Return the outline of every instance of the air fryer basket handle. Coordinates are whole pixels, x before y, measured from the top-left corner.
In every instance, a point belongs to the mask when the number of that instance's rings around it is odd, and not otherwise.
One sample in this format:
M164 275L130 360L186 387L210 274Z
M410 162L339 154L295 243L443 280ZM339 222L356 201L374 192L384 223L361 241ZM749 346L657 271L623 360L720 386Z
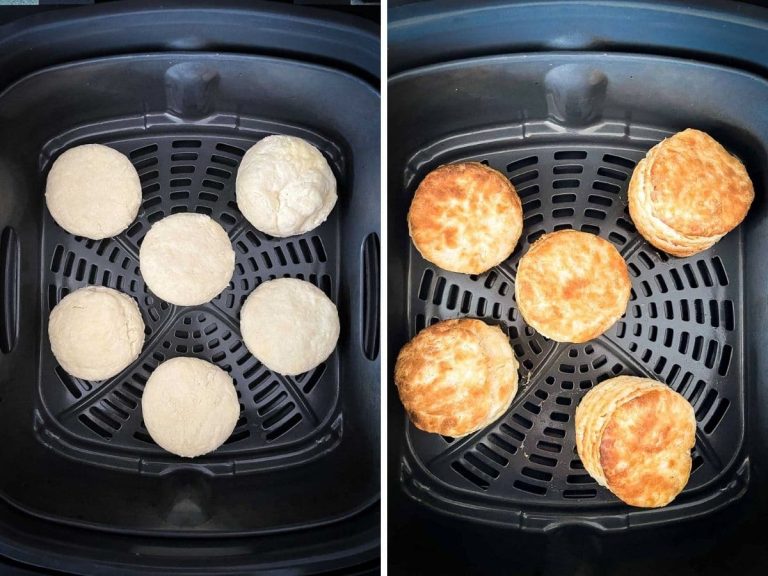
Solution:
M13 350L17 340L19 324L18 320L19 272L20 263L18 237L14 229L9 226L4 228L0 236L0 353L7 354Z
M379 354L380 296L380 241L377 232L370 232L363 241L361 251L361 270L362 276L361 287L362 325L361 329L362 349L365 356L368 360L375 361Z

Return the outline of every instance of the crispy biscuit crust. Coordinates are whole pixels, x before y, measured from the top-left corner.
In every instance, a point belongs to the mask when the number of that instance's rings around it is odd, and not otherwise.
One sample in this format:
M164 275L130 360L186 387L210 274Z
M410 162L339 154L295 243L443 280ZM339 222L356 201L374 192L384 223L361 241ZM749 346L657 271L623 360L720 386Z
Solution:
M505 260L514 250L523 228L523 217L521 203L513 185L503 174L480 163L468 162L441 166L428 174L418 187L408 213L409 232L417 249L425 259L448 271L479 275Z
M526 322L543 335L557 341L579 343L595 338L607 330L624 314L630 297L631 285L626 263L614 246L607 241L595 235L572 230L563 230L541 236L520 261L515 287L517 303Z
M629 202L630 214L639 232L656 247L676 256L688 256L707 249L742 222L754 198L754 188L743 164L706 133L692 129L687 129L657 144L636 167L629 186Z
M501 330L474 319L458 319L440 322L423 330L400 350L395 368L395 380L401 400L414 425L425 431L456 437L464 436L486 426L506 411L518 389L518 364L507 338Z
M682 491L688 481L692 466L691 451L694 445L696 425L693 407L681 396L668 388L661 390L652 390L624 403L614 411L600 441L600 463L610 490L625 503L640 507L659 507L667 505Z
M693 408L682 396L661 383L650 379L627 376L621 376L601 383L588 393L576 409L576 429L577 449L583 464L592 477L626 503L637 507L661 507L672 501L685 487L691 471L691 451L695 442L696 423Z
M599 440L613 410L624 402L644 393L652 388L659 388L663 385L653 380L628 376L621 376L608 380L597 386L586 395L576 410L575 423L577 439L577 448L580 458L586 469L601 485L605 486L607 482L599 462Z

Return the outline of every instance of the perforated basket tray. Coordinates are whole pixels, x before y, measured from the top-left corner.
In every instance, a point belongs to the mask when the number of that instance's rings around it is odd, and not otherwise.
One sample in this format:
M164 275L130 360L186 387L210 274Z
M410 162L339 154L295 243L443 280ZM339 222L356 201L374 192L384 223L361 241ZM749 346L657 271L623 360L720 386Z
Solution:
M2 392L0 411L7 441L0 445L0 461L15 473L0 475L1 496L29 514L66 523L134 534L160 533L168 536L274 533L336 524L374 506L378 499L378 183L378 94L372 86L352 74L328 67L282 58L208 53L114 56L56 66L26 77L0 95L4 118L11 119L0 141L0 167L9 217L0 239L3 285ZM309 234L283 239L265 237L244 221L234 202L234 184L240 157L248 147L270 133L304 137L324 152L339 184L339 200L328 220ZM166 453L152 442L142 424L140 397L145 380L162 360L176 356L198 356L231 371L243 410L230 441L209 455L189 460ZM286 275L305 278L327 292L339 308L341 332L337 348L323 365L303 376L288 379L268 371L247 353L238 333L240 304L259 282ZM128 155L140 173L144 200L136 222L116 238L94 242L67 234L51 220L44 203L45 180L52 161L67 148L89 142L105 143ZM140 360L105 382L86 382L65 375L52 357L46 329L50 309L68 291L90 284L104 284L122 290L137 300L148 329ZM236 270L229 288L204 306L174 307L155 299L142 282L136 257L140 243L152 222L179 210L207 213L229 233L236 255ZM26 135L20 143L8 140L13 133Z
M644 58L606 57L598 63L588 57L553 56L478 59L422 69L398 76L390 87L394 113L403 112L390 134L400 142L423 142L399 154L399 201L391 218L402 217L418 184L429 171L446 162L478 160L508 175L523 200L524 233L511 258L480 277L445 272L422 258L412 245L402 246L408 257L394 256L393 268L405 274L404 306L396 305L391 322L407 322L407 338L440 319L469 316L503 327L520 362L520 389L507 414L486 429L458 440L422 432L406 422L398 465L401 486L411 497L444 513L537 531L576 521L608 531L692 517L718 508L745 493L750 470L744 452L746 381L744 362L744 230L739 228L709 250L688 259L673 258L655 249L636 232L627 210L627 188L634 165L654 143L686 125L703 126L732 146L742 126L707 125L689 105L680 116L681 125L605 120L601 116L650 118L654 103L646 100L660 82L647 79L650 71ZM685 396L694 407L698 426L691 478L683 493L667 509L643 510L626 507L586 473L575 450L574 411L584 393L600 381L619 374L634 374L661 380ZM514 280L520 256L545 232L569 228L597 234L613 243L627 261L633 286L627 314L603 336L580 345L555 343L539 335L523 321L514 299ZM696 85L702 71L672 60L661 61L653 71L685 75ZM532 116L522 123L482 124L508 104L510 116ZM479 93L485 95L483 109L474 111L477 128L471 130L469 107ZM446 96L437 102L412 104L420 95L438 92ZM751 157L745 159L759 190L762 183ZM734 73L741 82L765 89L757 79ZM735 152L749 155L746 142ZM395 355L403 340L391 343ZM667 101L683 96L667 93ZM638 91L628 96L628 84Z
M271 373L246 350L239 333L239 310L247 295L264 280L287 276L308 280L323 290L333 301L338 301L337 286L339 259L336 249L339 230L338 210L321 226L308 234L286 239L270 237L254 229L237 209L234 190L235 174L241 157L258 139L278 129L307 139L324 152L337 174L340 195L345 193L345 164L339 147L308 131L240 118L236 134L213 130L187 134L174 133L173 125L158 125L153 135L138 134L114 139L100 131L78 130L72 140L54 139L55 150L43 150L43 172L47 172L51 158L78 142L100 142L128 155L138 170L144 199L137 220L120 236L97 241L72 236L56 225L47 210L44 217L42 334L46 334L49 311L69 292L84 285L104 285L126 292L138 301L146 324L146 342L139 359L118 376L99 383L72 378L58 365L47 344L42 349L37 433L44 442L70 456L96 464L160 474L182 461L157 447L145 429L141 416L140 403L144 384L158 363L175 356L194 356L213 362L228 371L236 383L242 414L232 435L219 450L194 462L216 472L242 473L300 463L334 448L340 437L338 354L334 354L316 369L294 378ZM169 214L190 210L210 216L227 230L236 253L235 272L229 286L209 304L191 307L172 306L150 294L139 272L138 251L144 236L152 224ZM132 123L127 120L121 128L130 130Z

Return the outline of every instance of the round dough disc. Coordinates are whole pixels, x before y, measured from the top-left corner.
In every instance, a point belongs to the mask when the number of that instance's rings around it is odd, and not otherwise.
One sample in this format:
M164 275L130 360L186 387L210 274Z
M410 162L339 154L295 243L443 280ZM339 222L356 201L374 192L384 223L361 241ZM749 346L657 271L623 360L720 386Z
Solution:
M142 199L140 180L136 170L128 157L109 147L97 144L86 144L67 150L55 161L48 175L46 189L46 204L54 220L69 233L96 240L114 236L125 230L136 218Z
M240 325L243 339L250 352L269 369L284 375L298 375L316 367L329 357L336 345L340 330L338 311L332 301L318 288L306 281L288 278L283 278L266 282L258 286L248 297L242 307Z
M140 271L149 289L160 298L170 303L182 306L198 305L210 301L227 287L233 275L235 256L228 235L221 226L206 215L191 213L179 213L167 217L155 224L145 236L140 249Z
M56 359L66 372L78 378L97 381L115 376L137 359L143 346L145 326L137 304L131 297L111 288L92 286L76 290L61 300L50 314L48 330L52 351Z
M164 362L155 369L146 383L142 398L143 419L149 433L155 442L164 449L179 456L192 458L213 451L223 444L232 433L240 416L240 406L233 381L227 372L211 363L197 358L177 357Z
M278 237L286 237L305 233L317 227L326 220L337 200L336 179L327 161L319 150L301 138L281 135L265 137L248 150L241 161L236 180L236 196L238 208L255 228L267 234Z

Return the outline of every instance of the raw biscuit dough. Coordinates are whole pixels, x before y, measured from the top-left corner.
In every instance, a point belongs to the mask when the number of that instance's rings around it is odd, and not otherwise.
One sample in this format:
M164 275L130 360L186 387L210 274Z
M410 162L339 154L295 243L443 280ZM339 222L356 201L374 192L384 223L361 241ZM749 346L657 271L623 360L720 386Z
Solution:
M60 301L50 314L48 330L52 351L56 359L65 371L75 377L94 381L103 380L116 375L131 364L140 354L144 341L145 326L135 299L114 289L97 286L89 286L72 292Z
M182 306L198 305L210 301L228 286L234 271L235 255L228 236L222 227L206 215L191 213L179 213L166 217L155 224L145 236L140 249L140 271L149 289L160 298L170 303Z
M197 358L177 357L164 362L155 369L146 383L142 398L142 409L144 422L151 437L160 447L179 456L192 458L213 451L223 444L232 433L240 416L240 406L233 380L227 372L213 364Z
M137 216L142 197L140 180L136 170L128 157L109 147L97 144L86 144L67 150L55 161L49 173L46 188L46 204L54 220L69 233L96 240L117 235L127 228Z
M284 375L298 375L316 367L328 358L334 350L339 336L340 326L338 312L333 302L318 288L306 281L289 278L282 278L262 283L249 295L241 310L240 326L243 339L250 352L269 369Z
M278 237L286 237L305 233L317 227L326 220L337 200L336 179L327 161L319 150L301 138L281 135L265 137L248 150L241 161L236 180L236 196L238 208L255 228L267 234Z

